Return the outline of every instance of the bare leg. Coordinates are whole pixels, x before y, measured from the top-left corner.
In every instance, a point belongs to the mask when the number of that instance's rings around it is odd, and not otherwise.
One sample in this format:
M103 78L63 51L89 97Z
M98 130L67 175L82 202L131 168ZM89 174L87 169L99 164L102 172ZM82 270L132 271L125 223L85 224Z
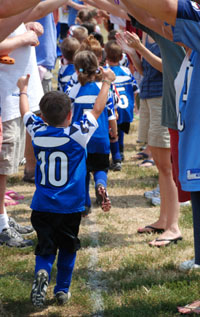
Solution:
M4 214L4 199L6 188L7 179L7 175L0 175L0 214Z
M25 169L25 173L26 175L31 177L34 176L35 170L35 166L36 162L34 154L33 147L31 142L31 138L29 134L26 131L26 136L25 153L26 162Z
M170 149L161 148L155 147L151 147L152 157L153 155L154 160L159 172L160 197L161 197L160 215L159 220L152 224L152 225L159 228L165 228L165 232L159 236L159 239L173 239L177 238L181 236L180 230L178 226L179 208L177 187L174 182L172 174L171 155ZM163 241L159 242L155 240L149 243L155 246L161 246L166 244L167 242Z

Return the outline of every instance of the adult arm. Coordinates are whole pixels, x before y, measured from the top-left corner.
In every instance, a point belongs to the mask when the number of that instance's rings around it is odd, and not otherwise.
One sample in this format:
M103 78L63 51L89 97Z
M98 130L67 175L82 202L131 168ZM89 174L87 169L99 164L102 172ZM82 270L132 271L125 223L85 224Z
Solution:
M11 52L21 47L30 45L35 46L38 44L38 38L35 32L31 30L22 34L9 38L6 39L0 43L0 55L7 55Z
M31 8L38 4L41 1L39 0L18 0L17 2L14 0L0 0L0 18L6 18L10 16L16 15L24 11L29 8Z
M58 8L66 4L66 5L68 4L68 0L47 0L41 2L31 10L30 14L28 15L24 21L25 23L28 22L37 20L42 18L51 12L52 12Z
M83 4L79 4L75 2L72 0L68 0L68 4L67 5L74 8L74 9L78 10L82 10L87 8L87 6Z
M137 52L141 54L146 61L153 67L159 71L162 72L162 59L154 54L148 49L146 48L135 33L125 32L125 37L127 41L127 43L130 47L134 48Z
M99 9L107 11L115 16L117 16L124 19L129 20L131 19L128 16L126 11L118 6L117 6L106 0L97 0L99 1L91 0L85 0L85 2L92 6L93 6Z

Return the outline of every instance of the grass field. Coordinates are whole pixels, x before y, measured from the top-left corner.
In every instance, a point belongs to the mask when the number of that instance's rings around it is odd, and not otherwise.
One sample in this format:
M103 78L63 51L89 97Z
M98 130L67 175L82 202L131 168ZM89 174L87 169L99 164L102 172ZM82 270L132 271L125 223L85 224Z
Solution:
M94 184L91 185L91 193L93 204L93 213L88 217L83 219L80 230L80 237L82 244L82 248L78 253L71 289L72 297L68 304L63 307L57 306L53 297L53 289L55 282L56 266L54 266L51 282L48 289L47 302L45 308L41 310L35 309L30 302L30 292L33 280L34 260L34 247L23 250L0 246L0 317L9 317L45 316L54 317L87 317L91 316L102 317L139 317L178 316L176 305L183 305L199 297L199 273L195 272L188 274L180 273L177 268L180 262L193 257L193 240L191 207L181 209L180 223L183 239L178 245L173 245L166 248L150 248L147 243L156 235L140 235L136 233L138 226L147 225L154 221L159 213L159 207L153 207L143 196L144 191L153 188L157 183L157 173L156 168L140 168L131 160L131 156L138 150L136 146L137 121L132 124L131 133L125 138L125 161L121 172L109 172L108 181L108 190L112 203L112 208L109 213L105 213L95 205L95 199ZM34 185L27 184L22 181L23 167L18 174L10 177L8 187L24 195L25 199L19 205L8 207L8 213L14 217L19 223L28 224L31 210L29 206L34 189ZM30 237L36 242L36 238L34 234Z

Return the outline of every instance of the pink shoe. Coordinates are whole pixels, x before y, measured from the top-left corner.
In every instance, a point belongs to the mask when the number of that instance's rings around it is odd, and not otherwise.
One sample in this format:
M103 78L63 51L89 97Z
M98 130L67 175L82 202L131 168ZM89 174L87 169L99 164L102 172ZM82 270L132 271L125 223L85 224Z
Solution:
M11 199L16 200L23 200L24 198L24 196L19 194L19 193L16 192L12 190L10 190L6 192L5 195L10 197Z
M15 200L14 201L11 197L6 194L5 193L4 200L4 205L7 206L15 205L19 204L19 202Z

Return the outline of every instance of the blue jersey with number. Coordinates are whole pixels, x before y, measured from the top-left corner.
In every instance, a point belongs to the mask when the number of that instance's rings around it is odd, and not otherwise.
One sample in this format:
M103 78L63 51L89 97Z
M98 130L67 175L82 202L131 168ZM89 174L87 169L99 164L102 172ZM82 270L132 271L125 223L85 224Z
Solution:
M66 128L61 127L59 128L46 125L42 119L29 112L24 115L24 123L31 137L36 159L36 169L35 174L36 190L32 200L31 209L43 212L64 213L69 213L82 212L85 207L85 188L86 166L86 147L89 140L98 126L97 122L92 114L86 113L79 121L75 122L70 126Z
M113 83L117 90L117 96L119 93L119 99L117 103L118 118L117 123L120 124L127 122L131 122L133 121L134 99L134 92L138 91L138 86L132 74L129 69L129 68L121 66L110 66L110 69L115 73L116 77L115 81Z
M88 144L87 149L88 153L99 153L106 154L110 153L109 127L109 120L114 120L115 118L113 101L113 97L114 96L110 95L107 102L106 106L97 121L99 126L97 130L96 130ZM73 112L72 122L79 120L82 116L85 111L88 110L93 109L94 104L97 97L100 91L102 83L89 82L82 86L81 87L80 83L74 85L70 91L69 96L71 99L73 107L72 106Z
M198 154L200 146L200 88L199 90L200 75L200 9L199 5L188 0L178 0L178 11L175 28L173 28L174 40L185 44L194 50L190 56L186 70L183 88L180 96L179 103L178 127L179 131L179 176L181 184L183 190L188 191L200 191L200 157Z
M65 65L62 65L59 70L58 75L58 90L65 92L66 92L69 87L71 84L71 78L72 76L75 72L75 68L73 64L69 64Z

